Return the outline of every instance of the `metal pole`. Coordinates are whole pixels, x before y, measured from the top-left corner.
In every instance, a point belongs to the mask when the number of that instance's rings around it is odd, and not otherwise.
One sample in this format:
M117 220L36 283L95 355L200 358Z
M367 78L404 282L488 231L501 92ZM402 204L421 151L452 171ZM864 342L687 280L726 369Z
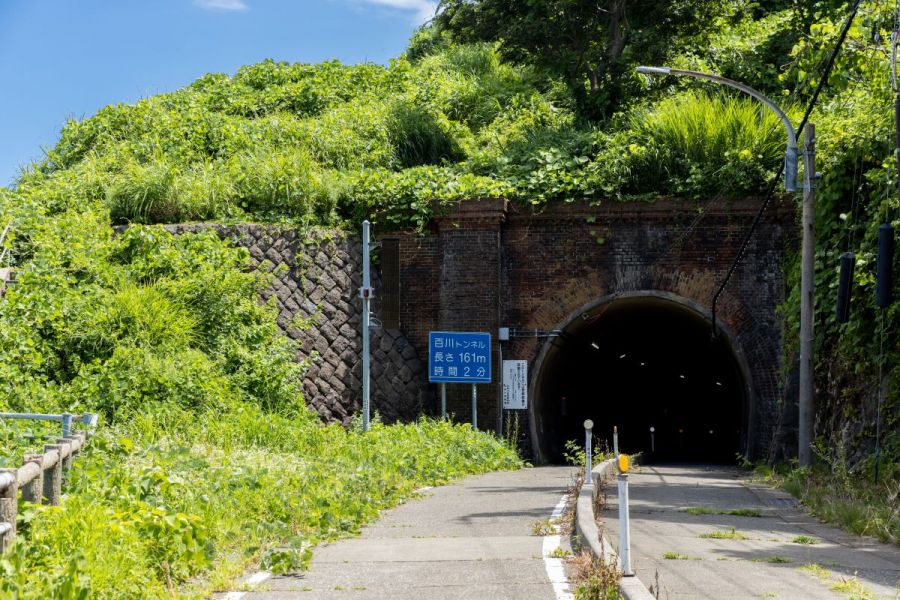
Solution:
M476 384L472 383L472 426L476 431L478 427L477 422L477 391Z
M446 383L440 383L441 407L441 418L443 419L447 417L446 396Z
M370 397L370 300L372 293L370 285L370 251L369 247L370 225L369 220L364 220L362 224L362 250L363 272L362 286L359 292L363 302L362 313L362 393L363 431L369 431Z
M814 388L813 379L814 339L814 308L813 304L814 284L815 226L815 126L810 123L805 128L804 174L805 186L802 208L801 288L800 327L799 404L798 455L800 467L810 466L812 461L811 445L814 432Z
M500 379L497 396L498 410L498 426L497 428L498 436L503 436L504 420L503 394L504 374L502 352L502 343L498 340L497 344L498 348L498 356Z
M618 439L618 435L617 426L614 426L613 437L613 450L614 456L618 457L619 453Z
M623 473L618 475L618 499L619 521L619 555L623 576L633 576L630 559L630 523L629 514L628 475Z
M69 437L71 432L71 428L73 419L73 415L69 413L64 413L62 416L62 437Z

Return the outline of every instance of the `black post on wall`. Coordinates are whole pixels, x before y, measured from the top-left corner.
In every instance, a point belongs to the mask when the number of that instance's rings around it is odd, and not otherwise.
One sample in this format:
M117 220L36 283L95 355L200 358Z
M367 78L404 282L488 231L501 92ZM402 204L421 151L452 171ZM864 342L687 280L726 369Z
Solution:
M383 237L381 241L380 257L382 286L380 320L384 329L396 330L400 328L400 255L399 248L401 240L397 237Z

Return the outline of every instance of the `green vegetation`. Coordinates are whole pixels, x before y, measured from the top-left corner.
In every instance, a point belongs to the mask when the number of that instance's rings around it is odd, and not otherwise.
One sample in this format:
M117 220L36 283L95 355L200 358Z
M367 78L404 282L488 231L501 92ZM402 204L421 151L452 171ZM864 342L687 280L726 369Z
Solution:
M746 535L732 527L730 530L724 530L700 534L698 537L706 539L716 539L739 540L745 540L750 539Z
M819 540L813 537L804 535L800 535L793 538L791 541L793 543L811 545L819 544Z
M131 598L198 597L223 586L254 564L277 572L304 568L317 542L351 534L382 509L404 500L420 485L435 485L468 473L520 466L513 450L487 434L473 432L470 427L430 421L387 427L377 424L369 434L322 424L304 405L300 385L305 365L294 362L295 343L278 332L273 305L259 305L259 291L268 276L246 271L247 251L233 248L210 232L174 237L158 226L135 226L115 235L102 208L56 211L51 201L22 204L16 194L0 194L0 220L16 217L17 283L0 300L0 410L102 413L101 427L73 468L62 507L22 506L17 547L0 562L0 596L22 598ZM50 426L14 422L0 426L1 460L9 466L41 444Z
M663 553L663 558L669 560L703 560L698 557L691 557L685 554L680 553L672 551L668 551Z
M446 2L446 15L416 34L407 53L387 66L264 62L244 67L233 75L211 74L176 92L103 109L89 119L67 122L56 145L9 188L0 188L0 227L15 222L8 244L19 279L0 302L0 409L102 413L103 427L72 474L72 485L61 508L26 507L21 514L22 543L0 563L0 594L25 598L192 597L226 584L251 563L282 571L304 567L312 544L349 533L420 486L481 470L518 466L509 445L467 428L425 421L360 433L321 425L304 406L299 383L307 365L292 362L296 347L278 331L272 306L257 303L266 276L245 271L247 255L209 233L174 237L152 224L179 221L287 221L301 228L347 226L367 217L380 229L427 229L433 218L461 200L507 197L522 211L539 211L549 202L649 201L670 195L689 203L701 198L758 195L767 188L784 151L781 125L757 103L695 81L637 77L631 68L641 60L721 73L775 96L795 120L809 97L847 9L844 1L745 0L608 3L558 1L541 3ZM865 0L813 120L818 125L819 193L816 264L820 466L779 475L781 482L821 517L895 543L899 538L900 416L900 301L882 313L874 307L874 231L886 219L900 226L893 157L890 79L884 49L894 18L891 4ZM847 248L857 253L852 320L844 325L834 321L837 255ZM863 484L872 479L873 401L879 364L887 375L881 484ZM39 426L2 425L0 460L9 465L46 435ZM577 598L616 598L618 575L609 567L587 562ZM799 300L797 259L790 259L786 303L785 367L794 361ZM746 539L733 529L703 537ZM579 465L584 461L576 444L566 450ZM115 235L110 224L132 225ZM577 36L558 36L570 24Z
M811 574L826 583L830 584L830 590L840 593L847 594L848 600L874 600L875 595L864 586L855 576L847 578L838 576L833 577L831 572L815 563L812 563L799 567L800 570Z
M569 559L569 564L573 573L572 579L575 584L574 596L576 600L622 600L623 598L619 590L619 582L622 576L621 572L616 569L615 565L606 565L601 558L596 557L587 549Z
M900 544L900 513L897 509L897 500L900 495L900 486L895 464L894 471L882 472L882 478L877 485L866 477L851 473L845 464L839 464L817 466L813 469L781 468L773 470L766 467L757 467L757 473L767 482L781 486L800 500L816 516L826 521L835 523L853 533L872 536L884 542ZM813 537L811 542L800 542L798 537L796 543L817 543Z
M746 508L723 510L718 510L707 507L700 506L698 507L690 507L679 510L683 512L694 515L701 515L712 514L751 517L762 517L763 513L759 509L751 508Z
M680 512L684 512L690 514L695 515L718 514L716 510L712 509L713 508L698 506L700 507L691 507L680 509Z

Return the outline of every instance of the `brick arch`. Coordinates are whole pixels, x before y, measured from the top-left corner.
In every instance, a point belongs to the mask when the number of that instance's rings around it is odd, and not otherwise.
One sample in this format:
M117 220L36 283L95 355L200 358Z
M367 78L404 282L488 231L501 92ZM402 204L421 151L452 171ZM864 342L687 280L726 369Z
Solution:
M754 369L752 363L748 358L748 349L751 356L764 350L765 340L759 335L743 336L733 329L727 317L723 322L717 322L718 335L725 340L741 375L745 404L744 453L751 457L759 453L755 443L757 435L759 404L756 379L760 377L767 379L769 372L765 369ZM595 314L614 303L632 299L657 299L675 304L711 322L711 312L707 307L693 299L668 291L656 289L645 289L610 293L596 297L572 310L562 319L558 320L554 329L565 331L580 320ZM553 340L549 339L542 344L536 358L532 362L529 386L528 418L531 447L536 461L543 462L539 427L542 404L540 394L545 359L552 350ZM558 310L566 310L560 302Z

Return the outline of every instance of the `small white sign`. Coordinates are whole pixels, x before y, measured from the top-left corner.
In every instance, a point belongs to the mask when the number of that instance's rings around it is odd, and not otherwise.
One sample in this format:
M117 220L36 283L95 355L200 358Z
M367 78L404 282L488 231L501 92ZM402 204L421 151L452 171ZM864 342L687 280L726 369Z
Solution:
M502 390L503 408L507 410L523 410L527 408L527 360L504 360L503 365Z

